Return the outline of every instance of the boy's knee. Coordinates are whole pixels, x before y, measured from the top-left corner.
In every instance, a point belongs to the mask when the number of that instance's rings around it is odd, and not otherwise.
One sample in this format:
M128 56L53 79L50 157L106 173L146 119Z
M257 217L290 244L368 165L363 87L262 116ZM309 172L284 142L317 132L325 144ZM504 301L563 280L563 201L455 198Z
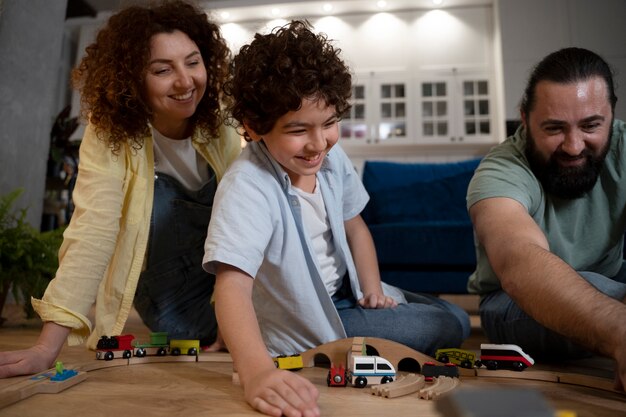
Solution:
M459 347L465 338L466 331L463 325L457 316L443 309L434 309L428 314L421 314L418 319L423 325L415 329L415 334L407 330L407 334L411 334L411 341L409 346L418 351L432 356L438 348L452 348Z

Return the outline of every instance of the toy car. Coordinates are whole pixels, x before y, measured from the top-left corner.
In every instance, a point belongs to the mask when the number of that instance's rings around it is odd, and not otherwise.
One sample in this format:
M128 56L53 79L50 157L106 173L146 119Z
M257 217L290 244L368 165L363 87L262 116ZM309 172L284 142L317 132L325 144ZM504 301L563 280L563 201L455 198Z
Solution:
M464 368L470 369L474 367L476 360L476 356L473 352L465 350L453 348L448 349L438 349L435 353L435 357L437 361L444 363L453 363Z
M332 363L328 373L327 380L327 384L329 387L334 386L340 386L345 387L348 382L349 376L343 364L336 368Z
M96 351L96 359L109 361L115 358L122 358L127 359L131 357L133 349L131 343L134 339L134 335L127 334L129 335L110 336L112 337L102 336L101 337L97 344Z
M183 354L193 356L197 356L200 348L199 340L183 340L172 339L170 342L170 349L171 355L177 356Z
M429 382L433 380L433 378L441 376L458 377L459 373L457 365L452 363L448 363L442 366L440 365L436 365L432 362L425 362L422 367L421 372L425 380Z
M290 356L282 355L274 358L274 363L276 368L288 370L299 370L303 368L303 362L302 358L300 354L295 354Z
M167 354L169 349L168 339L167 332L152 332L150 335L150 343L142 343L135 339L132 344L136 348L134 353L136 357L143 357L147 355L152 355L163 356Z
M534 365L534 360L522 350L519 346L512 344L481 344L481 354L480 361L477 362L477 366L485 365L488 370L495 370L504 368L518 371L522 371L528 367Z
M387 360L381 357L373 356L351 355L351 364L352 362L351 374L353 385L358 388L365 388L368 384L384 384L393 381L396 376L396 371L392 364Z

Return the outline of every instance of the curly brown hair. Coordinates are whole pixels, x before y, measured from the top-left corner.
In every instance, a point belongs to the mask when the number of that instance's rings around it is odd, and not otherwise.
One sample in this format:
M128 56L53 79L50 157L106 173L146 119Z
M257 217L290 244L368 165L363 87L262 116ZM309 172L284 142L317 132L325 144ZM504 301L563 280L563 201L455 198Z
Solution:
M323 99L329 105L334 106L339 117L350 109L349 99L351 95L351 75L349 69L339 56L341 50L334 47L324 34L314 34L308 22L296 20L267 35L256 34L253 41L248 45L243 46L233 60L230 79L223 85L230 115L229 123L241 130L246 140L250 140L249 136L242 128L244 122L257 134L262 135L272 130L277 120L289 111L297 111L305 98Z
M221 89L229 71L230 52L216 24L210 22L205 12L188 2L179 0L168 0L153 6L132 6L124 9L110 17L105 27L100 30L94 43L86 48L86 55L72 73L73 84L81 93L82 114L95 126L99 137L105 137L113 152L117 154L122 143L127 142L136 149L143 147L143 138L150 133L146 122L151 119L152 113L144 95L144 81L150 54L150 43L153 36L160 33L171 33L177 30L183 32L199 47L207 72L207 84L205 93L190 121L195 128L200 128L203 134L202 141L218 135L218 130L223 121L221 109Z

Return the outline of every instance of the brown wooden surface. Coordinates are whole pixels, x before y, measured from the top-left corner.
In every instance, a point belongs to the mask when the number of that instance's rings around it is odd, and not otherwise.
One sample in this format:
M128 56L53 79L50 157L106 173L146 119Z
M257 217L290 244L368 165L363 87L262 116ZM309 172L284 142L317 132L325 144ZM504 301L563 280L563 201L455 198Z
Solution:
M155 416L259 416L244 402L241 387L232 383L232 365L224 354L217 354L208 361L187 363L159 363L124 365L89 371L86 380L58 394L37 394L0 410L0 416L32 417L79 416L95 416L118 417L138 415ZM326 368L305 368L299 373L313 382L320 390L320 406L323 416L402 416L406 415L437 416L433 401L418 399L418 393L391 399L373 395L369 389L326 387ZM524 379L481 377L462 377L460 389L500 387L533 387L539 389L555 409L576 411L579 417L626 417L626 396L606 391L567 384ZM40 325L36 320L27 321L3 313L9 319L0 330L0 351L30 346L36 340ZM97 367L94 353L82 347L64 347L60 357L67 369L86 364ZM607 375L607 361L600 360L578 368L591 375ZM136 316L132 316L125 333L132 333L141 338L147 338L149 333ZM27 377L0 380L0 391L9 389ZM463 348L475 349L481 340L474 335ZM571 365L567 371L576 370Z

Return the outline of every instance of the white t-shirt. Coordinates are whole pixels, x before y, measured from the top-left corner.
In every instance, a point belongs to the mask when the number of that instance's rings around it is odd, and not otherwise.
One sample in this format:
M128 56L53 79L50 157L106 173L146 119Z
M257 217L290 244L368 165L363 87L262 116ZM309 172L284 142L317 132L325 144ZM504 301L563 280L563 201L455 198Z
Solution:
M198 190L209 181L209 175L208 164L200 154L196 152L192 144L191 137L179 140L173 139L166 137L153 128L155 168L155 171L169 175L179 181L182 186L189 190Z
M313 193L308 193L296 187L292 187L298 197L302 210L303 223L311 240L312 244L321 272L322 279L329 294L333 296L342 285L342 280L347 270L345 264L338 255L333 242L332 232L328 220L323 198L321 194L319 186L316 179L315 189Z

